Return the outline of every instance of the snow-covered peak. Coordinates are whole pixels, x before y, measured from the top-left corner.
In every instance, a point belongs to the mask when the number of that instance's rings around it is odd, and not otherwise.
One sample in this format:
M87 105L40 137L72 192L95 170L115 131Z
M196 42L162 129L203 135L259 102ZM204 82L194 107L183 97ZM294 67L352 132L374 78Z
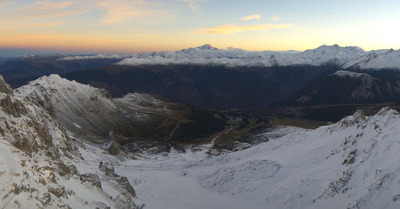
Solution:
M337 45L327 46L326 44L315 49L307 50L297 57L300 61L301 58L304 64L316 65L314 64L320 65L326 63L331 63L335 64L342 65L351 60L359 57L365 54L366 52L360 48L356 47L341 47Z
M76 136L80 136L97 143L101 141L107 140L108 132L113 130L111 128L113 124L108 117L113 114L118 115L118 108L116 102L112 100L111 96L103 89L99 89L62 78L58 75L53 74L49 76L45 76L33 81L26 85L14 90L14 94L24 98L50 111L53 117L59 120L70 133Z
M89 95L93 96L98 95L102 95L108 98L107 92L101 89L95 88L88 85L82 84L75 81L70 81L66 79L62 78L57 74L50 74L52 75L41 77L36 80L30 82L30 83L15 90L14 93L24 97L28 97L32 94L42 94L41 90L42 91L50 91L53 93L52 98L56 97L60 94L68 94L71 101L75 100L79 100L81 98Z
M350 46L342 47L337 44L333 44L335 45L323 45L315 49L315 50L326 51L345 51L357 53L362 54L366 52L361 48L356 46Z
M209 44L205 44L205 45L197 47L194 49L207 50L217 50L219 49Z
M205 45L200 46L192 48L192 47L185 49L180 50L180 52L185 53L192 53L196 52L200 53L204 53L204 51L218 51L219 49L209 44L205 44Z

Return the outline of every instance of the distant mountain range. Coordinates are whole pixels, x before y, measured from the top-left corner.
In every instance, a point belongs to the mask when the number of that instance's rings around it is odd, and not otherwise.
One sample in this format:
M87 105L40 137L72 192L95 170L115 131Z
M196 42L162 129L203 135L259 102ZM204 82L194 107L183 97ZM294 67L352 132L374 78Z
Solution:
M131 55L132 56L127 58L116 64L121 65L139 66L144 65L183 65L187 64L198 65L221 65L233 67L263 67L282 66L305 65L311 65L316 66L328 64L334 64L345 69L349 68L372 69L387 69L400 68L400 61L396 59L400 54L400 50L376 50L367 52L358 47L341 47L337 45L328 46L324 45L314 49L307 50L303 52L289 51L248 51L240 49L231 48L227 49L218 49L209 45L205 45L200 47L185 49L174 52L144 53Z
M63 60L62 58L67 57L64 55L58 54L56 55L40 55L24 56L6 61L4 64L0 65L0 72L3 76L6 82L14 88L21 86L44 75L57 74L63 74L79 70L84 70L92 68L111 64L120 61L121 59L112 58L96 59L98 60L93 59L89 60L84 59L78 60Z
M332 46L323 45L315 49L310 49L302 52L298 51L248 51L236 48L219 49L208 44L202 46L180 50L173 52L155 52L137 53L129 55L113 55L109 56L105 55L77 56L66 56L60 59L63 60L104 59L122 59L115 64L120 65L138 66L149 65L222 65L232 67L263 67L282 66L305 65L313 65L315 66L329 64L335 64L344 69L350 68L365 69L400 69L400 61L397 59L400 54L400 50L386 49L367 51L355 46L345 47L341 47L337 45L330 45Z
M306 106L338 104L367 104L391 102L397 102L400 97L399 85L400 81L400 50L385 50L365 51L358 47L341 47L337 45L328 46L324 45L314 49L307 50L303 52L291 51L280 52L268 51L255 52L232 48L220 49L207 44L199 47L185 49L173 52L136 53L129 55L110 55L67 56L63 55L45 56L28 56L8 61L0 66L0 72L12 87L18 87L41 76L56 73L65 78L105 89L110 92L113 97L119 97L134 92L141 92L159 95L178 102L199 107L223 110L236 109L262 109L270 105L297 106Z
M4 63L9 60L14 59L16 58L14 57L0 57L0 65Z

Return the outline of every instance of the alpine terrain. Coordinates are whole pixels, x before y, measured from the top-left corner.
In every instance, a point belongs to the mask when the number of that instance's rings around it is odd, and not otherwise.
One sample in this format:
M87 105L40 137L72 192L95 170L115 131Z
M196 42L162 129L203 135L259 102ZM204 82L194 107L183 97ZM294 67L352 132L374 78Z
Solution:
M234 48L218 49L209 45L172 52L138 53L129 55L39 56L26 56L6 61L0 68L6 79L13 83L14 89L0 76L0 207L5 208L142 208L149 209L260 208L400 208L400 140L400 114L397 110L400 99L400 63L398 50L365 51L358 47L323 46L302 52L293 51L279 52L268 51L254 52Z

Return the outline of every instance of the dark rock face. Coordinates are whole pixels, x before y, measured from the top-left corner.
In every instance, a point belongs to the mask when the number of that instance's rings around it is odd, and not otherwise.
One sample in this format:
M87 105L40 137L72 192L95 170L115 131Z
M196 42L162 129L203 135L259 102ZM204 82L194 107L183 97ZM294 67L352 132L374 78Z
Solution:
M101 182L99 176L95 174L91 173L89 174L84 174L80 175L80 179L82 183L87 183L100 189L102 188L101 186Z
M20 101L16 100L13 101L10 96L11 95L8 95L4 97L6 98L0 99L0 106L2 107L3 111L15 117L19 117L19 116L27 114L27 111L25 107Z
M113 65L100 68L73 72L65 75L64 77L70 80L75 80L79 82L106 89L116 98L131 92L144 92L159 95L178 102L204 108L219 109L257 109L282 99L309 83L314 79L329 72L335 71L339 68L334 65L318 66L304 66L272 67L268 68L262 67L253 67L231 68L224 66L173 65L165 66L140 66L136 67Z
M348 75L337 76L337 73L320 78L298 91L291 97L283 102L282 104L293 106L307 106L326 105L349 104L370 104L392 102L400 102L400 73L391 76L387 76L388 72L380 71L372 73L345 72L350 74ZM397 73L394 70L393 73Z

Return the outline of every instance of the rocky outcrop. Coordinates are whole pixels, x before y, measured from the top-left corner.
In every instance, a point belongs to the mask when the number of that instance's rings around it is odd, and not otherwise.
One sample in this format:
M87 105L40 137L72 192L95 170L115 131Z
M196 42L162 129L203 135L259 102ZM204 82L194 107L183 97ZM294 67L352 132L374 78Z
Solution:
M4 79L2 75L0 75L0 92L3 93L8 94L12 94L12 89L4 80Z
M107 162L101 162L101 164L99 166L100 170L104 172L105 175L112 178L118 183L118 187L122 190L127 192L122 194L124 195L128 195L128 194L132 197L136 197L136 193L133 187L130 183L127 177L121 176L115 173L115 172L114 168L112 164Z

